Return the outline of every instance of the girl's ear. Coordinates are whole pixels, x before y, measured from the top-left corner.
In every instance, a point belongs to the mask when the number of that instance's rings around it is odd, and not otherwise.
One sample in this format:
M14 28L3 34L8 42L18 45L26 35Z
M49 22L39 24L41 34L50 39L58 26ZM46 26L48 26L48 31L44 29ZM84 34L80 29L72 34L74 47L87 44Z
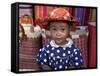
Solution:
M69 32L68 38L71 38L71 36Z
M68 37L71 38L70 31L71 31L71 27L69 27L69 32L68 30L69 34L68 32Z
M70 31L75 31L76 30L76 26L74 24L70 26Z

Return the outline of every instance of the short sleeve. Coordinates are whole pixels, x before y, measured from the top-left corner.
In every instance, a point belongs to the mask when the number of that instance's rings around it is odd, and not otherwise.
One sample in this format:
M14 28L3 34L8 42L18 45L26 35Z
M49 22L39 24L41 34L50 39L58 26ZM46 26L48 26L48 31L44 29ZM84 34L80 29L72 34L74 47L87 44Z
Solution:
M44 65L48 65L47 52L46 54L45 48L44 48L40 49L40 50L37 56L37 60L39 64Z
M75 48L73 51L73 53L72 53L70 62L72 66L77 67L75 68L80 68L82 66L83 62L82 54L80 49L79 48Z

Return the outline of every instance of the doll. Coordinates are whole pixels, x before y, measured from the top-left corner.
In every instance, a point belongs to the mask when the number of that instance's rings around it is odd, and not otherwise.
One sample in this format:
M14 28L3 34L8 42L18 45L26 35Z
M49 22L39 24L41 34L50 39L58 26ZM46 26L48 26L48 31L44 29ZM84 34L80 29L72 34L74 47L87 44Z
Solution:
M27 38L36 38L41 36L41 30L40 26L34 24L33 22L33 18L30 16L26 14L27 15L22 15L24 16L20 17L19 23L20 21L20 24L23 28L25 32L25 33L27 36Z

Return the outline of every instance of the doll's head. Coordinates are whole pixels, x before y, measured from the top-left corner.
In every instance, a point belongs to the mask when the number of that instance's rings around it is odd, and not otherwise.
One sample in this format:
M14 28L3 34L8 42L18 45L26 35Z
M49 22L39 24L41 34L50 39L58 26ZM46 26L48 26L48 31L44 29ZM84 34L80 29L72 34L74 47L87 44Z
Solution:
M33 24L33 18L30 16L26 14L20 17L20 24Z
M70 29L72 24L70 22L60 21L51 21L53 22L49 22L49 29L50 31L51 39L55 41L56 44L61 45L66 44L66 38L68 38L70 34Z

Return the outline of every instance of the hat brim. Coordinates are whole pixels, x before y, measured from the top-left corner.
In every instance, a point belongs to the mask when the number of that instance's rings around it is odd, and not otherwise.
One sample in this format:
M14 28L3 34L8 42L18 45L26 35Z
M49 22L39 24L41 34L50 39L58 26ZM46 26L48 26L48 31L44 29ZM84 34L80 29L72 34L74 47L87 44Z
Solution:
M72 20L67 20L55 19L50 19L46 21L49 22L60 22L58 21L63 22L70 22L74 23L78 21Z
M42 18L40 19L36 19L35 23L36 21L36 25L37 24L41 26L42 25L46 26L44 25L46 25L47 27L48 23L53 22L64 22L68 23L66 22L74 23L78 23L78 21L73 20L69 20L57 19L51 19L47 18L43 19Z

